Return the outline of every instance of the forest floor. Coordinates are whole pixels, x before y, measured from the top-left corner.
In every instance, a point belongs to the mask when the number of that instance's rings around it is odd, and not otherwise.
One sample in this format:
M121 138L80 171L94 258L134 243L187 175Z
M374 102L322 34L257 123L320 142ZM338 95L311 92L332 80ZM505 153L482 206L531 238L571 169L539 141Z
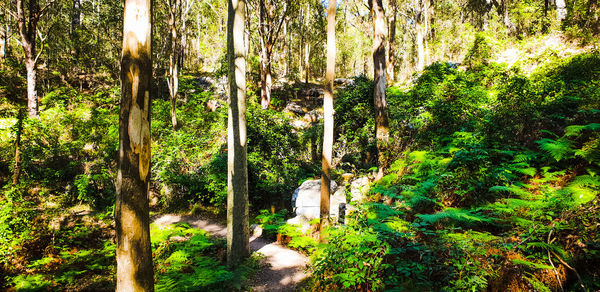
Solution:
M250 238L250 248L251 252L259 253L264 257L261 261L260 268L250 281L249 285L250 291L295 291L298 284L308 276L305 269L309 261L306 256L294 250L287 248L276 241L274 242L253 234ZM224 224L215 220L192 216L168 214L162 215L154 219L154 224L165 226L180 223L187 223L191 227L205 231L214 236L222 238L226 237L227 230Z

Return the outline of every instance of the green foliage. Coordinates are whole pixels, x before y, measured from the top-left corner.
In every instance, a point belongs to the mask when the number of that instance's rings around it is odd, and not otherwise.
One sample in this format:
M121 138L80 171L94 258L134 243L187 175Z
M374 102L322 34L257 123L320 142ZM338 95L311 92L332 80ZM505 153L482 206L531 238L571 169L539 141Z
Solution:
M259 215L256 216L256 220L261 226L263 230L265 236L268 238L274 239L276 234L279 232L279 228L286 224L285 221L285 215L287 212L287 210L283 210L272 214L269 210L264 209L259 211Z
M377 256L384 258L382 264L376 270L386 290L431 290L441 287L448 291L478 291L488 289L501 289L498 280L510 273L518 273L524 283L543 291L555 284L539 282L540 273L551 269L548 253L556 265L555 253L572 265L594 262L598 255L595 247L587 248L570 244L566 238L582 236L588 242L597 242L598 236L574 218L587 213L581 220L595 220L600 189L598 118L600 102L597 79L600 59L596 53L584 54L565 60L553 58L527 77L499 65L485 62L483 49L487 39L482 39L470 59L479 63L463 72L446 63L437 63L427 68L412 87L406 90L388 88L392 135L408 141L394 147L398 157L389 170L389 174L371 187L370 198L373 202L360 204L349 226L340 228L350 238L359 233L367 243L376 238L386 250ZM316 275L315 281L330 289L344 289L346 284L355 289L362 289L352 276L367 277L360 268L344 279L331 276L337 271L333 263L342 261L342 255L358 262L371 260L371 254L346 254L342 244L346 238L336 236L327 246L318 246L315 253L320 255L319 261L314 260ZM586 271L588 279L587 284L598 280L597 272ZM385 205L377 200L386 199Z
M311 256L313 264L313 273L314 289L319 290L381 290L384 286L384 281L380 276L383 271L388 265L384 263L383 257L389 250L389 245L379 239L376 232L371 229L366 229L349 226L344 226L337 228L329 229L328 236L329 243Z
M465 64L472 69L483 66L487 65L492 56L493 52L493 43L492 36L488 33L484 32L480 32L476 34L473 46L469 51L465 57Z
M364 76L353 78L353 84L348 85L344 90L338 91L335 98L336 126L334 147L337 147L336 152L345 153L347 154L341 158L343 162L349 162L360 167L368 168L374 162L367 159L369 157L373 157L376 152L374 141L374 130L375 124L373 108L373 82Z
M225 256L225 241L212 238L204 231L192 228L187 224L182 223L172 225L160 226L151 223L151 237L153 249L153 259L157 276L157 282L154 288L158 291L212 291L216 289L240 289L247 278L257 267L256 261L252 259L234 270L230 270L222 263L223 259L214 256L217 255Z

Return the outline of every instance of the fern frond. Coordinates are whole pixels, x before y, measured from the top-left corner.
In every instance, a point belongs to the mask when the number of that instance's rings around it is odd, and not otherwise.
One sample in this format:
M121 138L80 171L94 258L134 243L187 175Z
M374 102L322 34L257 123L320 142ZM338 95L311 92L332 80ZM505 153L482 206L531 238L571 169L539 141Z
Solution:
M563 139L554 140L545 138L540 140L536 141L536 143L540 144L540 148L548 153L557 161L568 158L574 152L572 144L569 140Z
M593 131L600 131L600 123L590 123L592 124L584 125L576 125L570 126L566 128L565 136L572 136L580 134L582 130Z
M489 189L489 191L494 192L506 192L517 195L518 196L522 198L527 198L532 196L532 194L528 191L521 188L515 185L511 185L509 186L494 186Z
M524 260L517 259L513 259L512 261L515 265L519 265L524 266L531 269L553 269L553 267L548 265L537 263L532 262Z
M559 192L565 195L571 195L573 199L576 204L584 204L592 200L597 196L600 191L600 177L587 175L577 177L566 187Z
M449 208L445 210L434 214L425 214L417 215L422 221L423 223L432 224L442 221L450 221L457 224L466 226L470 226L477 225L485 223L492 223L494 219L488 217L482 214L477 211L460 209L453 208Z

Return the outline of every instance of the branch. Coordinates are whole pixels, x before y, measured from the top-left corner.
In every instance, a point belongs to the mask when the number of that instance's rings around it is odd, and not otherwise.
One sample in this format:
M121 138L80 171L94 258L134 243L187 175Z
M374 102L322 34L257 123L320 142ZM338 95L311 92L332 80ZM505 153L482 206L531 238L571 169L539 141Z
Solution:
M36 31L40 39L40 46L41 44L40 50L34 60L34 64L37 64L37 62L42 53L43 53L44 49L44 43L45 39L40 31L41 30L38 30Z
M2 8L5 12L6 13L10 14L10 15L16 19L17 18L18 18L16 14L10 9L9 10L3 2L1 5L0 3L0 8Z
M53 0L49 2L39 11L39 18L41 18L49 7L53 4L54 4L55 0Z

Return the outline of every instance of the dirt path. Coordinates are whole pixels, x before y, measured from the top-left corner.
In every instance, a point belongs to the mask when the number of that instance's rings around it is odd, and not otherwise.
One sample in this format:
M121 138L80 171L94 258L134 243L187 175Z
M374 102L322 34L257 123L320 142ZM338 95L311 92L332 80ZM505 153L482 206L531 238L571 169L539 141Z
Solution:
M258 236L252 236L250 239L250 248L251 252L257 252L261 253L266 257L261 268L250 282L251 291L294 291L298 283L307 277L305 270L308 261L307 257L276 242L272 242ZM187 223L192 227L204 230L215 236L222 237L226 236L226 226L193 216L173 215L162 215L154 220L154 224L167 225L183 222Z

